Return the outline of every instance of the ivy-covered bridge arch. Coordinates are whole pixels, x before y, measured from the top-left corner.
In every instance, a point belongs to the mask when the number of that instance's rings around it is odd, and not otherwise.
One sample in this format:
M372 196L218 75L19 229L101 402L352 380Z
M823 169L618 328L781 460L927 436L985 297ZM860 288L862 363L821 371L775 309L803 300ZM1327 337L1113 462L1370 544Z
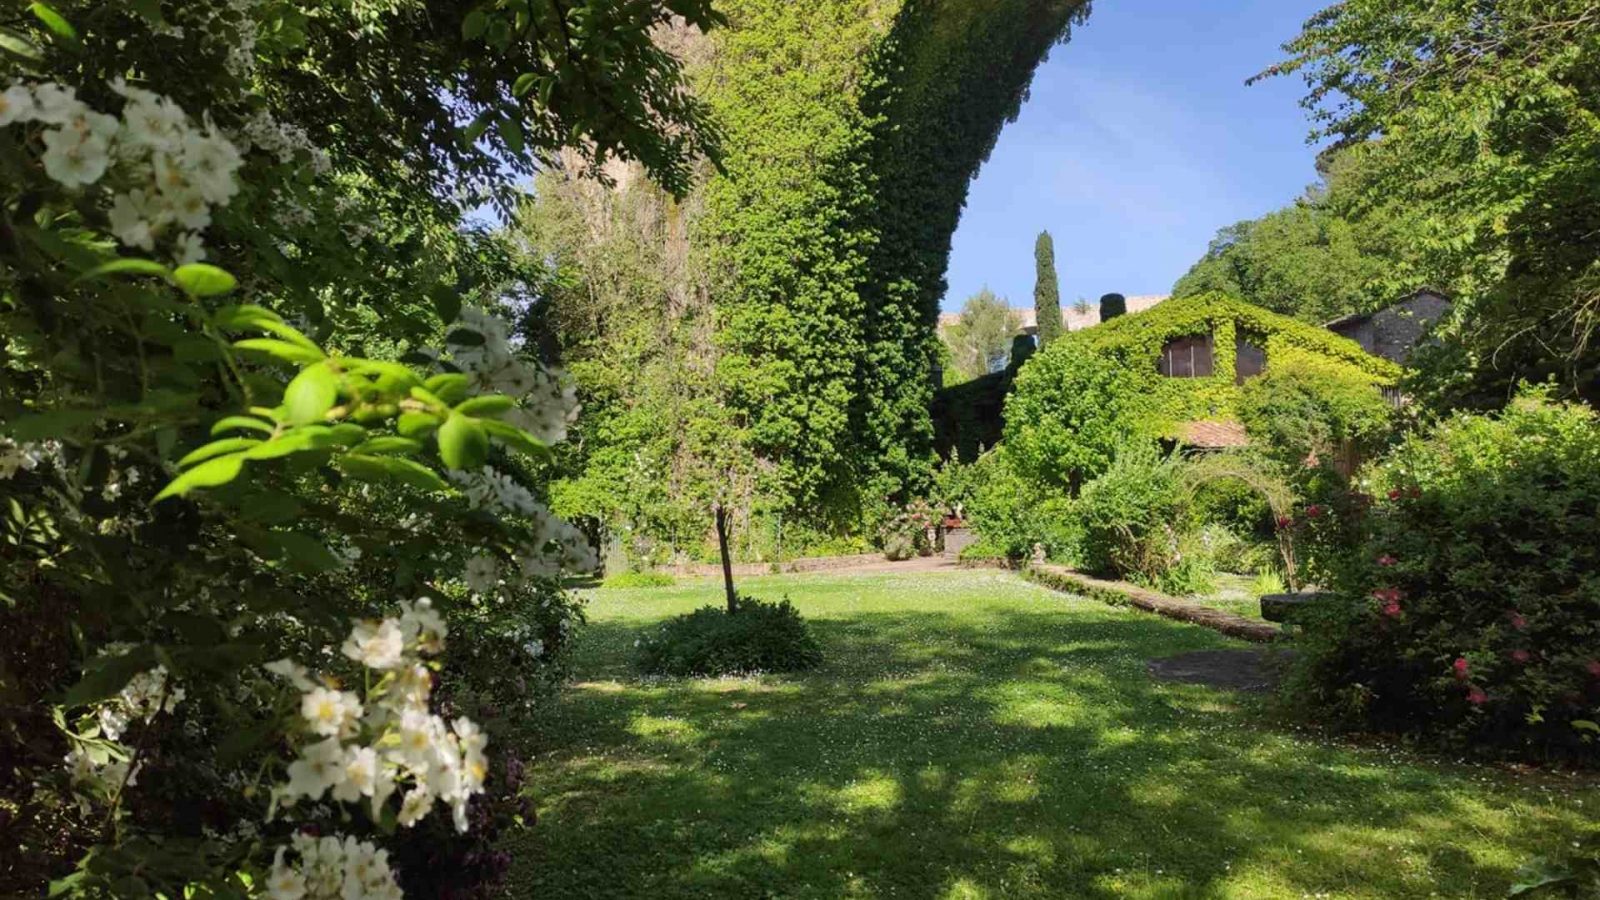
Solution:
M714 499L776 519L831 534L856 529L883 505L926 487L934 457L929 413L936 319L952 237L973 176L1025 99L1036 66L1088 11L1084 0L724 0L716 5L729 21L708 36L672 35L724 135L721 170L707 168L690 198L675 202L631 178L610 195L568 181L567 202L588 224L579 245L597 233L652 274L612 293L601 315L587 314L621 267L604 254L591 254L594 287L572 301L586 310L576 323L607 322L600 338L570 349L581 377L592 372L579 473L556 489L562 511L622 524L618 532L666 538L674 547L703 535L707 500ZM545 184L538 203L556 204L561 185Z
M1089 8L1083 0L832 0L804 3L731 0L722 4L731 26L716 36L715 60L701 81L727 130L727 175L712 182L706 226L728 279L716 299L728 324L726 365L757 388L737 396L750 418L752 445L778 462L791 497L802 504L849 494L868 500L918 486L931 459L930 366L950 244L973 176L1025 99L1034 69Z

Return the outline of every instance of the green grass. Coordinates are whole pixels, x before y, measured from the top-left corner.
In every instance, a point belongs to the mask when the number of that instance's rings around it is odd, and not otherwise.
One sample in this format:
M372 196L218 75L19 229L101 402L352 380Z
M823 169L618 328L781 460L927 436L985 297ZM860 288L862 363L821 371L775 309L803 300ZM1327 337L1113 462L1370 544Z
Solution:
M1198 604L1226 611L1250 619L1261 620L1260 604L1255 588L1255 579L1251 576L1223 573L1219 573L1215 576L1216 584L1215 590L1191 598Z
M1145 673L1147 659L1183 651L1239 645L1203 629L1048 591L1005 572L967 571L917 575L779 576L741 581L741 589L773 600L787 592L812 620L829 659L804 677L651 681L631 673L632 641L649 624L719 598L717 582L697 579L671 588L595 591L578 648L578 682L528 726L538 825L514 836L513 896L547 898L956 897L1501 897L1523 859L1567 845L1600 808L1594 782L1437 762L1394 749L1341 745L1278 727L1253 699L1198 686L1155 682Z

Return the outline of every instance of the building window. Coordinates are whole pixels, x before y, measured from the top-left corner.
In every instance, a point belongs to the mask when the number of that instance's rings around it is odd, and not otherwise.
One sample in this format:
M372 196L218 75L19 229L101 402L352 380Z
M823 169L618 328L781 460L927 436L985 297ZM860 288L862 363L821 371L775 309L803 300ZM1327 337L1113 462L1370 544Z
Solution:
M1168 342L1163 349L1158 367L1161 375L1175 378L1208 377L1213 374L1213 339L1211 334L1180 337Z
M1243 384L1246 379L1264 373L1266 366L1266 351L1250 338L1241 333L1236 335L1235 372L1236 384Z

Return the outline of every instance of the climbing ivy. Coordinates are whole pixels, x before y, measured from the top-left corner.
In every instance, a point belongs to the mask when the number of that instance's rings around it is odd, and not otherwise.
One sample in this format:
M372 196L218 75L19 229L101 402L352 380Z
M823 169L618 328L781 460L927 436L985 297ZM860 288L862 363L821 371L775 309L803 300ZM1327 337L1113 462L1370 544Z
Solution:
M1204 419L1237 419L1241 390L1235 381L1236 337L1241 334L1266 352L1268 371L1296 371L1308 368L1373 388L1394 383L1400 374L1397 366L1338 335L1218 293L1168 301L1156 307L1060 337L1020 371L1004 407L1004 441L1016 470L1034 482L1067 490L1100 473L1127 446L1176 437L1182 423ZM1156 371L1164 344L1178 337L1213 335L1213 376L1164 379Z

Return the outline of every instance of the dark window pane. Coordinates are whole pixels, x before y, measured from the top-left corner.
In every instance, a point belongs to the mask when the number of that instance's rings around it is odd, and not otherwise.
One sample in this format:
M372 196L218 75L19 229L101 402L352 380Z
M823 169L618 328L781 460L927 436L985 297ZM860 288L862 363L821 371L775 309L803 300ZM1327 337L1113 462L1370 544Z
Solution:
M1236 338L1236 355L1235 368L1236 384L1242 384L1247 378L1262 374L1266 366L1266 355L1265 350L1241 333Z

